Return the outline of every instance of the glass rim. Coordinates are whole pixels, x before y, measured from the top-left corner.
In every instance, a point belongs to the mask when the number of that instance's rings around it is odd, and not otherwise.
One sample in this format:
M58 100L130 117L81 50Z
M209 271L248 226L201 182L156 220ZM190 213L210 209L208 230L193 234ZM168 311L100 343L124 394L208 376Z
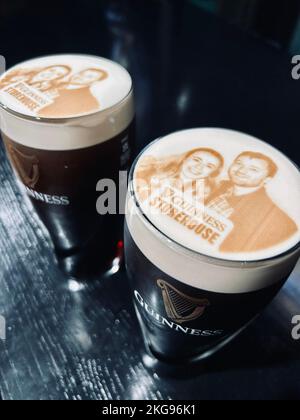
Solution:
M94 112L86 114L74 116L57 118L35 117L37 116L27 115L12 109L6 105L0 100L0 109L4 110L10 114L23 120L41 124L62 125L74 121L76 122L83 119L91 118L96 117L103 114L112 112L116 108L128 99L133 93L134 88L133 85L133 80L130 74L127 69L120 64L112 60L103 57L90 54L70 53L68 54L60 53L58 54L43 55L22 62L14 66L7 70L0 78L4 76L8 72L12 70L16 67L22 64L32 60L60 56L65 56L67 55L81 57L87 57L101 59L115 64L128 73L131 83L130 88L127 94L119 101L115 104L104 109Z
M261 267L273 262L275 263L286 257L295 253L300 249L300 241L291 248L277 255L267 258L263 258L256 260L234 260L212 256L196 251L180 243L163 232L154 224L144 212L141 205L138 200L134 187L134 175L137 164L143 154L153 145L161 140L168 135L162 136L151 142L140 152L134 161L130 170L129 177L129 186L128 190L131 197L133 198L135 206L144 222L148 225L147 227L152 231L170 247L170 245L177 250L184 250L185 254L186 254L193 258L205 260L208 263L226 267ZM284 154L284 155L298 171L300 175L300 169L296 163L294 162ZM220 128L210 127L197 127L193 129L216 129L220 130ZM277 148L262 140L256 139L274 148L279 152L283 154ZM237 133L246 134L236 130L222 129L221 130L233 131ZM178 130L169 134L170 135L175 134L185 130Z

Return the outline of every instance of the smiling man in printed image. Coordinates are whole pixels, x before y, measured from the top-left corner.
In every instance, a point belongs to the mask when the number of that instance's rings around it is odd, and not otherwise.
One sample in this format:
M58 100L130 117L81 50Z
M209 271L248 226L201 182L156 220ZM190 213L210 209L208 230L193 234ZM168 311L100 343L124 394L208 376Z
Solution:
M69 66L61 65L52 65L37 72L28 83L31 86L37 89L42 92L46 92L55 86L55 84L71 73L71 69Z
M234 225L234 229L225 240L220 247L220 251L227 253L254 252L261 251L280 244L293 236L298 230L297 226L291 218L275 204L266 191L266 186L276 175L278 171L277 165L268 157L260 153L250 152L245 152L237 157L229 169L229 181L224 181L208 200L207 206L232 221Z

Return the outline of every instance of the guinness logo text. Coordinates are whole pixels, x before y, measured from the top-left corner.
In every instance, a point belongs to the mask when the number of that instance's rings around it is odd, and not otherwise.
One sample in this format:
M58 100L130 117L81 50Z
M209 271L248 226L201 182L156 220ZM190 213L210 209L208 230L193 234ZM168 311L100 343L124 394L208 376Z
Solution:
M156 312L143 298L138 291L135 290L134 293L135 298L139 305L149 316L153 318L156 323L158 323L179 333L195 336L199 336L208 338L210 337L221 336L224 334L224 330L204 330L194 329L186 327L179 325L172 321L167 319Z

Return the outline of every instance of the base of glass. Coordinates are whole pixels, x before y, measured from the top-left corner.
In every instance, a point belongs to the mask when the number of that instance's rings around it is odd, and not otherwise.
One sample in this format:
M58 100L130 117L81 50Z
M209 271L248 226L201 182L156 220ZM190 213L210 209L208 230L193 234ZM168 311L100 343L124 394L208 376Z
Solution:
M120 270L124 263L123 252L123 241L116 241L115 245L109 251L109 255L105 254L99 250L99 248L96 243L84 248L75 254L63 257L57 255L58 264L63 274L72 279L79 281L91 280L100 276L111 275L115 274Z
M146 352L143 356L143 363L146 368L153 371L159 375L179 378L195 376L202 374L206 367L206 361L220 351L229 344L247 328L257 317L257 316L235 333L231 335L213 347L199 355L186 359L178 360L168 359L168 358L158 354L153 350L148 342L145 343L146 347Z

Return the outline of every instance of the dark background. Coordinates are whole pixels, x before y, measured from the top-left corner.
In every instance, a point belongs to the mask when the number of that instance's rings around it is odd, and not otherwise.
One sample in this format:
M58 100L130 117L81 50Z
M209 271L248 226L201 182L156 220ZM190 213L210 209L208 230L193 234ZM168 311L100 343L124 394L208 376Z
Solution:
M196 126L222 126L241 130L272 141L283 149L286 142L291 143L284 151L295 157L298 134L298 117L297 113L299 85L291 79L291 55L300 51L300 2L296 0L283 1L250 0L90 0L41 2L36 0L0 0L0 53L6 57L8 67L23 60L41 55L69 52L95 54L111 58L123 64L134 75L138 108L138 148L167 131Z
M185 3L190 2L202 9L219 16L223 19L259 37L276 47L292 52L300 46L300 23L299 19L300 5L299 0L275 0L271 1L265 0L150 0L143 1L131 0L89 0L89 2L64 0L64 1L41 2L36 0L1 0L0 10L2 33L8 35L2 48L4 52L10 51L11 60L15 59L10 48L18 44L18 48L30 41L34 42L22 51L24 58L31 52L35 55L39 53L54 52L67 46L71 39L68 34L72 33L72 38L79 44L71 49L77 51L79 47L88 49L82 42L85 36L81 31L74 39L74 24L79 25L77 19L79 10L82 21L80 25L81 29L91 35L98 35L99 25L105 25L106 18L100 19L100 11L107 6L116 13L126 13L127 17L135 9L153 7L153 3L160 3L160 8L176 9L178 6L185 7ZM10 37L9 25L14 26L14 36ZM55 46L56 41L62 42L61 46ZM55 34L53 24L59 32ZM19 20L23 16L23 25ZM14 55L18 61L20 56ZM45 39L48 34L49 38Z
M215 126L236 129L258 136L276 146L300 164L299 143L299 118L300 82L291 78L291 56L300 52L299 1L237 0L194 0L122 0L50 1L0 0L0 54L6 57L8 66L39 55L70 52L96 54L116 60L127 68L134 78L137 114L138 150L160 135L179 129L203 126ZM3 399L300 399L300 343L291 339L291 318L300 312L299 268L276 300L260 318L230 346L197 372L182 380L166 379L146 370L142 363L143 344L131 303L125 271L111 277L102 278L74 293L74 286L58 270L47 233L22 199L1 146L0 157L0 311L7 319L8 333L6 342L0 342L0 389Z
M224 18L231 23L238 25L241 29L245 30L254 35L261 38L275 47L283 49L292 52L298 49L300 45L299 30L299 17L300 5L298 0L276 0L272 1L262 0L192 0L195 4Z

